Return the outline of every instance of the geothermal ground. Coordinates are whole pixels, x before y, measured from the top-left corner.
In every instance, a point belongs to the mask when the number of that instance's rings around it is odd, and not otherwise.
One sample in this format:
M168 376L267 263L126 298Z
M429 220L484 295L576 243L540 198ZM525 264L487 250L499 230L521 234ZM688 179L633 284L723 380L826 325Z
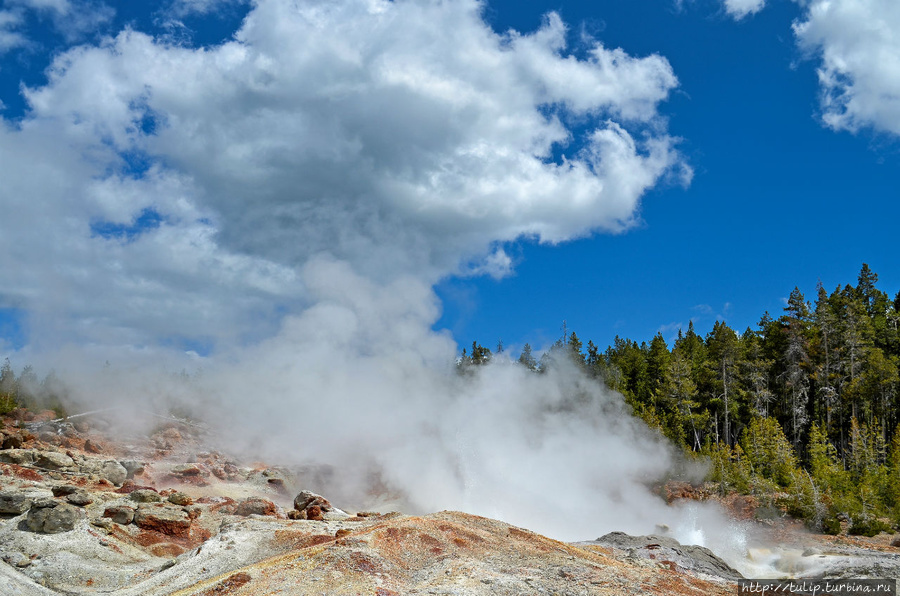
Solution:
M588 542L565 543L498 521L455 511L420 516L384 511L345 511L324 497L305 490L322 470L281 468L243 461L210 448L211 440L200 427L160 416L157 427L129 441L115 440L115 426L99 414L52 422L52 413L36 416L20 410L3 419L0 440L0 593L5 595L90 594L149 595L342 594L733 594L740 573L705 548L680 544L668 536L629 536L615 532ZM734 566L757 577L795 577L890 578L900 576L900 548L891 545L893 537L884 534L873 539L811 536L785 520L770 520L758 529L769 536L770 547L753 547ZM703 497L703 491L680 486L668 492L671 499ZM748 516L747 502L730 503L738 516ZM548 495L547 515L565 515Z

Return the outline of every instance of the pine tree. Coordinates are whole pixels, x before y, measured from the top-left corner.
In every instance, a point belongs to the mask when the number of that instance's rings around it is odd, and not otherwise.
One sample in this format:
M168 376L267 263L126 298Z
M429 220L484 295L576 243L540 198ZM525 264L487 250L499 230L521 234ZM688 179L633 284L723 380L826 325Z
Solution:
M518 360L520 364L533 371L537 370L538 362L534 357L532 352L532 348L530 344L526 343L523 348Z

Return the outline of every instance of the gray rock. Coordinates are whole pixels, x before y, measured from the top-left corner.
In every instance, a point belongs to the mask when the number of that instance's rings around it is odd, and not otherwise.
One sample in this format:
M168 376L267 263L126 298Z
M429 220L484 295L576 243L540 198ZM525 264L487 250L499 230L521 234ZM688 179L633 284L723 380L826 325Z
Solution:
M73 505L57 502L50 499L38 499L34 503L28 513L25 522L29 530L40 533L55 534L73 530L76 524L83 516L82 511Z
M117 486L121 486L128 477L128 471L121 463L113 460L103 460L87 459L79 465L81 473L88 474L94 474L107 480Z
M75 467L75 463L73 459L66 454L53 451L36 451L34 455L34 465L49 470L67 470Z
M34 450L26 449L6 449L0 452L0 462L9 463L20 465L28 465L34 463Z
M78 487L70 485L56 485L51 490L54 497L61 497L70 495L79 491Z
M126 472L126 479L133 479L136 474L140 474L144 472L144 465L142 462L135 460L121 460L119 463L125 468Z
M733 581L744 578L740 573L714 554L707 548L695 545L683 545L673 538L666 536L651 535L647 536L633 536L620 532L612 532L601 537L594 541L575 543L579 545L596 545L624 550L628 551L629 556L640 559L668 560L673 562L680 567Z
M18 515L27 511L32 506L33 498L23 494L11 491L0 492L0 514L8 514Z
M129 494L129 498L134 501L140 503L148 503L161 502L162 498L157 491L149 489L140 489L133 491Z
M123 525L127 525L133 522L135 513L135 509L131 507L123 505L117 505L106 508L104 512L103 517L111 518L113 522Z
M85 506L90 504L93 502L93 498L85 491L77 491L66 496L66 500L67 502L77 506Z

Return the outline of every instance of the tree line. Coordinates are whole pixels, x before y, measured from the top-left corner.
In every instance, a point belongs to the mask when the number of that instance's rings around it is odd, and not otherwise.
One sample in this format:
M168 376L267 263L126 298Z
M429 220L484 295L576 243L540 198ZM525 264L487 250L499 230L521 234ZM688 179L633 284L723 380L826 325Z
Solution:
M900 522L900 434L898 428L900 405L900 292L892 298L877 287L878 275L863 263L855 284L841 285L829 292L819 283L812 302L795 286L780 316L764 313L756 327L739 332L718 320L704 337L691 324L669 345L660 333L647 342L618 337L603 351L590 340L585 345L575 332L567 332L538 361L526 343L517 362L539 374L561 357L570 359L585 373L621 393L636 415L686 451L713 461L711 477L725 489L743 491L780 504L818 529L834 531L839 520L850 520L851 531L866 533L878 530L878 518ZM494 354L475 341L457 360L461 370L489 362Z

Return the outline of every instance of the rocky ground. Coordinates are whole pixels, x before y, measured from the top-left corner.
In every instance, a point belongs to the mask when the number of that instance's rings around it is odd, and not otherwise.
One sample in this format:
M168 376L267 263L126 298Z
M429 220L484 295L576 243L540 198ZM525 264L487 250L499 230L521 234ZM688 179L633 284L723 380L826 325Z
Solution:
M291 470L238 461L204 447L208 442L201 428L182 421L160 418L160 424L140 440L113 440L102 414L54 422L52 412L37 416L20 411L0 421L0 594L25 596L55 594L186 595L269 594L732 594L738 573L704 548L680 545L666 536L631 537L614 533L589 542L568 545L498 521L457 512L444 512L423 516L375 512L344 512L322 496L303 490L303 475ZM880 543L844 538L802 542L794 532L779 552L750 553L788 575L843 577L898 577L900 552L885 535Z

